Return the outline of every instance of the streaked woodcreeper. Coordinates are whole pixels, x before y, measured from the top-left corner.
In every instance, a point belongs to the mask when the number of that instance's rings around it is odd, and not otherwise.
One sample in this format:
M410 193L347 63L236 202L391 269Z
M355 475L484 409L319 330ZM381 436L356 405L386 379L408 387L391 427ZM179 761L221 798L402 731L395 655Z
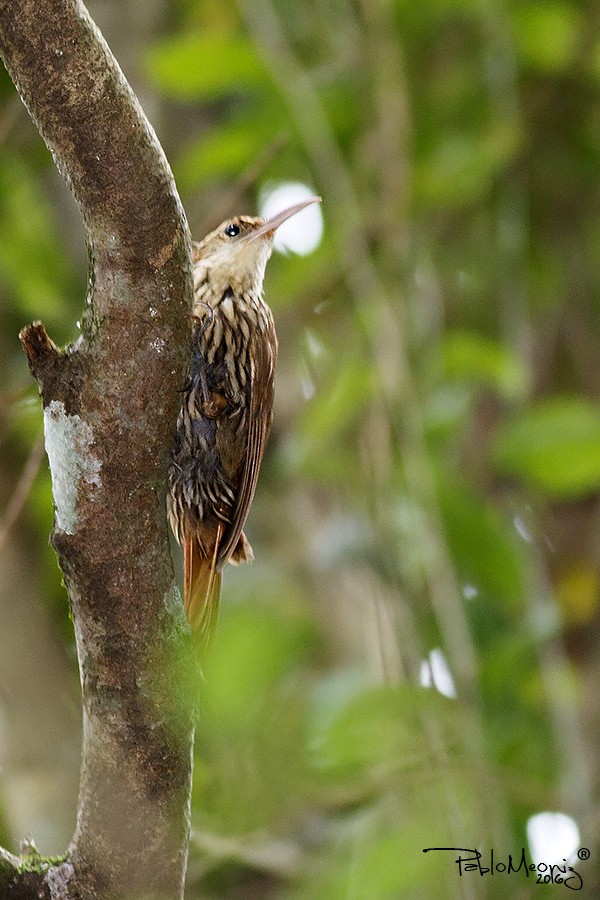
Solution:
M252 549L243 531L254 495L261 462L272 419L277 341L271 312L263 298L263 279L276 229L291 216L320 198L312 198L289 208L268 220L243 216L226 221L194 247L193 352L175 434L168 479L168 512L170 525L184 552L184 607L192 629L197 630L202 644L206 644L215 629L220 599L222 571L227 562L237 564L253 560Z

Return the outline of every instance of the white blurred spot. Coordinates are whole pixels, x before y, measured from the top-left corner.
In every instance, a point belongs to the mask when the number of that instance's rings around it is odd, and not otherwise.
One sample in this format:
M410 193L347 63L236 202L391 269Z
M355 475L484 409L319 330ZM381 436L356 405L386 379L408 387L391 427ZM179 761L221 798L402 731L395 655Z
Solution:
M431 668L430 664L428 660L423 660L421 664L420 671L419 680L421 685L426 688L432 688L432 675Z
M573 856L580 846L580 834L577 824L571 817L559 812L541 812L533 816L528 820L526 828L529 847L534 864L545 863L549 865L559 864Z
M528 543L532 543L533 538L529 529L520 515L515 515L513 519L513 523L519 535Z
M316 393L316 385L305 363L302 366L302 370L300 373L300 386L303 399L307 401L312 400Z
M326 349L324 345L317 335L314 332L307 328L304 333L305 341L308 353L310 357L313 361L319 359L326 354Z
M420 674L420 682L422 686L428 688L435 687L438 692L449 698L456 698L456 691L452 677L447 662L443 653L440 648L434 648L430 653L427 659L421 663Z
M478 596L479 592L475 586L471 584L465 583L463 586L463 596L465 600L473 600Z
M323 232L323 220L319 202L315 203L292 217L277 229L273 245L276 250L284 253L290 250L300 255L307 255L316 249L321 241ZM315 192L302 183L289 182L280 184L263 192L259 204L261 217L267 219L295 204L315 196Z

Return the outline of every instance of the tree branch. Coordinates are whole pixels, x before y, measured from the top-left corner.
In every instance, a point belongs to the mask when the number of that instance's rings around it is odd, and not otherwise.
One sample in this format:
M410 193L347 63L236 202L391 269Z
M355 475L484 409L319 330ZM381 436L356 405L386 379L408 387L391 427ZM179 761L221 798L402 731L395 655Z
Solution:
M84 717L83 755L77 828L65 862L68 885L61 897L182 897L187 850L193 728L189 676L192 666L189 636L173 575L164 509L165 473L187 352L192 288L189 233L171 172L153 132L107 46L82 4L76 0L0 0L0 55L81 209L92 268L82 334L78 342L61 353L38 322L22 331L22 341L43 398L46 445L51 469L56 516L52 538L72 604L82 685ZM19 860L4 853L0 858L0 879L12 878L9 896L39 896L42 875L21 874Z

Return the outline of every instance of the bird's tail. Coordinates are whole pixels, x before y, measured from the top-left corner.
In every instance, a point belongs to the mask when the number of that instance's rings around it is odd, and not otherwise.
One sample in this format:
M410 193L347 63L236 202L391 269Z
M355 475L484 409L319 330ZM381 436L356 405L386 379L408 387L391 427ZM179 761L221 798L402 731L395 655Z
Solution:
M201 553L199 544L195 535L187 534L183 543L184 563L184 605L186 614L192 630L197 633L203 648L209 644L217 624L221 590L222 573L216 570L216 562L219 540L216 541L214 552L210 558Z
M184 606L187 618L193 631L197 632L200 644L204 649L210 642L217 624L220 601L222 574L217 568L218 554L225 527L223 523L219 521L214 547L210 557L204 554L197 534L191 531L184 535L183 547L184 563ZM234 565L253 561L254 553L243 531L234 550L228 561Z

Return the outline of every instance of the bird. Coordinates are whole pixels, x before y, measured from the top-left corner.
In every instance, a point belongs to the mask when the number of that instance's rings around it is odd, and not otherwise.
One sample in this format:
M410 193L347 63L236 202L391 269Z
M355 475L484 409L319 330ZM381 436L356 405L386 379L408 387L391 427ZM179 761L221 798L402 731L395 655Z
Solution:
M255 556L243 531L254 496L263 455L273 416L274 378L278 344L272 314L263 296L263 281L276 230L285 221L321 198L313 197L292 206L269 219L241 215L227 220L193 247L194 291L192 314L192 354L175 431L168 475L167 509L170 526L184 553L184 608L189 623L204 648L209 644L217 623L221 592L222 572L227 563L238 564L252 561Z

